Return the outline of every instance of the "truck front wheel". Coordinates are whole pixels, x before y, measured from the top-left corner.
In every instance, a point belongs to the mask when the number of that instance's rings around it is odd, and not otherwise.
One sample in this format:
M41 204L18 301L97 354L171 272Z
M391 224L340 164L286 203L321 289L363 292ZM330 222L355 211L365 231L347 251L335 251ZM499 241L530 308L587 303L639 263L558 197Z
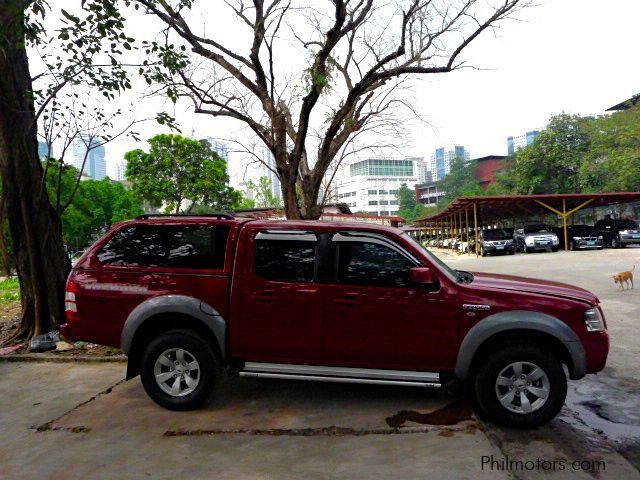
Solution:
M141 367L141 381L148 395L158 404L170 410L191 410L199 407L207 400L217 379L218 373L218 362L215 354L205 339L195 332L188 330L171 330L154 338L148 345L142 356Z
M519 428L533 428L545 424L557 415L564 403L567 391L567 380L561 363L557 357L535 346L518 345L504 348L491 355L480 367L474 380L474 389L479 406L489 419L497 424Z

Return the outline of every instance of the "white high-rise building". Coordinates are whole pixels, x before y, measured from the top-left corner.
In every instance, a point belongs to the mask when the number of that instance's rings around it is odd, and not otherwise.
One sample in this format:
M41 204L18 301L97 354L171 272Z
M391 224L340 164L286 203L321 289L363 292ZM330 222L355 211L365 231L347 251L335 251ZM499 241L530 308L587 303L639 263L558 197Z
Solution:
M437 181L441 180L450 172L451 164L454 159L459 157L466 161L470 161L470 153L463 145L449 144L435 149L434 153L430 159L428 170L431 174L431 178L424 181Z
M125 180L125 175L127 163L123 160L114 163L112 169L111 174L109 175L113 175L112 180L119 181Z
M527 146L531 144L540 133L540 130L533 130L514 136L508 136L507 139L508 155L512 155L514 153L518 150Z
M379 215L397 215L399 208L397 194L402 184L406 184L412 190L419 181L419 168L424 162L423 158L391 159L372 159L358 161L341 166L336 179L336 185L337 201L348 205L353 212L364 212Z
M104 145L94 146L102 141L97 137L91 140L91 147L87 153L88 147L84 140L79 137L74 143L72 149L73 154L71 159L68 163L79 170L83 169L82 173L95 180L100 180L106 177L106 170L105 149ZM84 161L84 170L83 168Z
M206 140L211 144L212 148L225 162L229 162L229 154L228 149L225 143L221 140L214 137L206 137Z

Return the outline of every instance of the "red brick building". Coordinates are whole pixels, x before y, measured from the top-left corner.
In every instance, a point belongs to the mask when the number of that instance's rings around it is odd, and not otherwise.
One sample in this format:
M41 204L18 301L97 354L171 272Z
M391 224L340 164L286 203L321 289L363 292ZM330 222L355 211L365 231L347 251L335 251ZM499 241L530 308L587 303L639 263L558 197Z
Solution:
M477 167L475 173L475 177L479 182L481 187L486 191L489 186L495 181L495 173L503 169L504 165L505 156L497 155L491 155L471 160L477 162Z

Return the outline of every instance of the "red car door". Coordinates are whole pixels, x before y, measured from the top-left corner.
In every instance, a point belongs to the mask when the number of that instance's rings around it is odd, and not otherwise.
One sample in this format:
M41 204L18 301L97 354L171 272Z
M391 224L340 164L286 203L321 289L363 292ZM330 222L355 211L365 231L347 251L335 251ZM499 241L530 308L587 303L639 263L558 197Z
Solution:
M321 302L320 287L316 281L318 238L314 231L244 228L239 246L232 289L232 349L234 356L251 361L286 363L317 363L321 357L323 306Z
M345 366L428 371L452 369L457 349L458 314L456 289L444 280L436 292L410 282L410 268L426 263L403 246L379 234L364 234L360 232L339 232L334 235L331 242L337 265L335 281L326 297L332 310L325 327L325 343L326 355L333 363Z

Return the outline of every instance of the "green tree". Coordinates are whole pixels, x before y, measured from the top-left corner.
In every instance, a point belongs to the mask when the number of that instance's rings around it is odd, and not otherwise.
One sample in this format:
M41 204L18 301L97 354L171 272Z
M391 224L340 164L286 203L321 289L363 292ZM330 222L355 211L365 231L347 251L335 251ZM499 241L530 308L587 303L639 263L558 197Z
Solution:
M255 192L255 206L262 208L271 207L278 208L282 208L282 202L280 198L275 196L272 191L272 183L269 178L265 176L260 176L257 186L251 179L247 184L248 187Z
M438 188L446 194L437 202L440 209L444 208L456 198L462 196L475 196L484 194L483 190L475 176L476 163L467 161L460 157L456 157L450 164L450 171L440 182Z
M578 178L578 173L586 155L590 148L591 139L590 135L592 118L573 115L562 114L553 117L546 129L537 136L533 143L518 151L513 176L514 187L517 194L568 193L575 193L581 190Z
M133 218L144 213L141 199L133 192L125 188L121 183L106 178L101 180L88 180L80 182L70 203L62 215L62 227L64 240L67 245L75 249L85 247L107 228L115 222ZM52 202L56 200L59 190L62 198L66 198L75 188L78 171L70 166L64 166L60 177L57 169L49 170L47 174L47 189Z
M406 183L403 183L398 190L396 197L398 201L399 213L402 217L402 212L408 212L413 211L417 204L417 201L415 191L409 188Z
M578 173L580 188L584 191L591 192L614 191L640 191L640 106L635 108L596 118L590 122L590 147L583 160Z
M207 140L195 140L175 134L159 134L149 140L150 148L149 152L138 149L125 153L125 157L127 161L126 178L132 182L132 190L157 208L165 204L168 210L176 213L180 212L183 202L188 202L187 213L195 206L209 207L219 211L231 209L239 200L237 193L227 185L228 179L226 162L219 157Z
M398 215L402 217L408 225L418 219L437 213L435 207L427 207L426 205L417 202L415 191L409 188L406 184L402 184L398 191L396 197L398 200L398 207L399 205Z

